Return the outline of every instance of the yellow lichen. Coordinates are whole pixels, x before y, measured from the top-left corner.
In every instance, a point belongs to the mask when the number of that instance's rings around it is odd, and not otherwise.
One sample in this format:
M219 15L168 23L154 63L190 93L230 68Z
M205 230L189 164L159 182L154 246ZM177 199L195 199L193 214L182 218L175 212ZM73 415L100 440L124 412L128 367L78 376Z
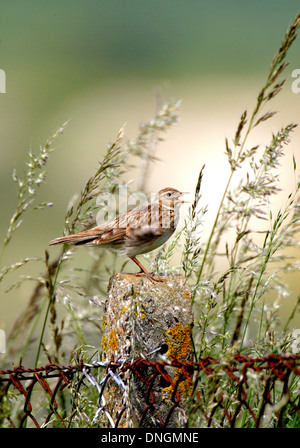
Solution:
M184 362L192 360L192 354L191 325L183 326L182 323L177 323L174 327L168 330L165 338L168 345L168 350L166 354L171 361L176 360ZM176 391L180 396L189 394L192 387L192 380L184 375L177 385L178 380L182 373L182 368L175 368L175 374L173 380L173 384L163 389L162 393L162 397L166 402L171 398L174 391L174 386L177 384Z
M192 355L191 325L183 326L182 323L178 323L172 328L166 331L166 340L168 347L167 355L171 360L176 359L180 361L186 361L190 359Z
M118 346L117 339L117 335L115 330L111 330L108 337L105 335L102 336L102 337L101 343L104 354L103 352L103 357L106 357L106 355L110 356L113 353L107 353L108 351L113 352L115 352L116 351Z
M102 331L103 333L107 322L107 321L106 317L103 317L102 327Z
M106 351L108 347L108 340L106 336L104 334L102 337L101 344L104 352L106 352Z
M118 346L117 341L117 335L115 330L111 330L109 334L109 339L108 343L109 349L110 347L113 351L117 351L116 350Z
M141 305L139 305L137 309L137 314L138 312L137 317L139 317L141 319L145 319L146 317L145 310L143 306Z

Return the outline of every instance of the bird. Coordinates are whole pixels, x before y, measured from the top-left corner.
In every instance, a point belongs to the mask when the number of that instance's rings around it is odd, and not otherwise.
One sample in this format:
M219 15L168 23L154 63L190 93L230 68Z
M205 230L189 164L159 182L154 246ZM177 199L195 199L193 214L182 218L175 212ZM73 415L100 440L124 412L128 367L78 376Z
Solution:
M181 197L187 193L180 192L176 189L168 187L160 190L156 195L154 201L148 205L141 205L117 215L114 219L92 228L78 233L60 237L50 241L50 245L70 243L76 245L99 246L113 251L126 256L134 262L140 269L136 276L146 276L152 283L162 281L149 272L135 256L150 252L162 245L171 237L175 230L179 220L179 210L181 205L185 202Z

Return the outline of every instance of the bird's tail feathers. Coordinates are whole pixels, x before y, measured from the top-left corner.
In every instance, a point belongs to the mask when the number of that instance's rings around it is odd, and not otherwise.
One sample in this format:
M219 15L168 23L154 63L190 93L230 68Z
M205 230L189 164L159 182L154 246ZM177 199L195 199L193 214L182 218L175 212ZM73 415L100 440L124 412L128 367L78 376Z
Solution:
M74 235L70 235L57 238L51 241L50 241L49 245L53 245L69 243L77 245L86 244L90 242L91 242L97 238L97 236L86 235L80 234L76 234Z

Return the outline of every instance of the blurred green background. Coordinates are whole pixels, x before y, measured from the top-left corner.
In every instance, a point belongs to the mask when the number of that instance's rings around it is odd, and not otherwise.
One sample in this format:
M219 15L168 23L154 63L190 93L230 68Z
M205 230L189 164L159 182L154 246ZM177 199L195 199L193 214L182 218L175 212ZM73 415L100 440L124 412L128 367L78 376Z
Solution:
M16 203L16 190L11 178L13 168L22 175L30 146L35 151L65 120L71 120L64 134L55 143L56 150L49 162L47 184L42 186L40 199L54 202L54 207L27 217L22 228L16 232L4 261L8 264L26 256L42 256L49 240L61 234L66 207L74 193L79 192L105 152L107 143L115 138L120 127L127 121L127 139L136 136L140 122L152 118L155 108L155 90L159 87L165 99L182 99L180 122L168 134L158 149L161 160L153 169L149 187L154 192L168 185L192 193L201 165L206 164L203 186L203 204L209 203L206 229L218 205L228 174L224 146L225 137L232 138L244 108L250 111L264 82L272 58L278 48L286 30L298 12L300 1L264 0L241 1L235 0L134 0L120 1L114 0L30 1L2 0L0 11L0 68L6 72L6 94L0 94L0 200L1 206L0 237L4 236ZM300 37L289 54L290 65L286 72L287 82L283 91L273 103L273 109L281 112L255 135L255 143L269 142L272 131L291 122L298 122L300 113L300 94L293 93L291 72L300 67ZM3 294L11 278L1 289L0 328L8 329L18 312L24 307L32 286L27 284L9 294ZM300 167L299 145L300 134L298 129L290 145L282 176L283 198L295 184L291 178L293 153ZM297 274L290 274L289 281L293 289L289 304L294 301L298 291Z

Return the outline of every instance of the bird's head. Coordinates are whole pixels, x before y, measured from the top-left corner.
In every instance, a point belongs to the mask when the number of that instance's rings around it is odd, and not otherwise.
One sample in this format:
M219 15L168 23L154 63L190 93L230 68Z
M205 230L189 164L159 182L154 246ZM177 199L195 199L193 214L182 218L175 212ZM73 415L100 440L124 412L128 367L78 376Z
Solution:
M158 192L156 197L156 201L160 201L159 202L168 206L175 206L175 205L184 203L185 201L181 199L183 195L187 194L182 192L181 192L173 188L168 187L168 188L163 189Z

